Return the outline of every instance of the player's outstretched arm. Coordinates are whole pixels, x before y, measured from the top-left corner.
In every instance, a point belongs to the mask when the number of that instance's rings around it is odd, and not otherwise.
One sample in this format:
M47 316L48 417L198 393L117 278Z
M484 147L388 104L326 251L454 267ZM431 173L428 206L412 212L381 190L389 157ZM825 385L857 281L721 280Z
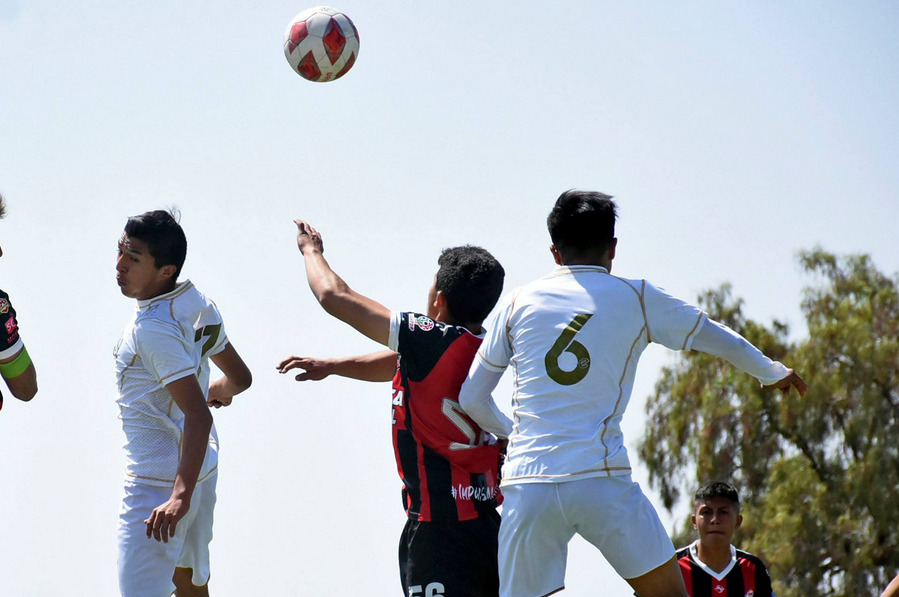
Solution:
M224 376L210 383L207 401L208 405L217 408L230 405L234 396L248 389L252 383L252 374L231 343L228 343L222 351L210 357L213 362L222 372Z
M390 310L379 303L352 290L331 268L323 256L323 244L320 234L309 224L301 220L295 220L297 227L297 246L304 258L308 283L313 293L326 312L350 325L368 337L387 346L390 326Z
M779 389L784 394L788 394L791 388L795 388L801 396L804 396L808 387L806 383L799 375L795 373L793 369L788 369L788 373L787 376L772 384L764 385L762 386L764 390Z
M30 401L36 394L38 390L36 372L34 365L24 346L19 352L8 358L0 361L0 373L11 393L17 398L23 401Z
M145 520L147 537L153 537L158 541L166 542L175 533L177 524L189 511L191 499L205 456L212 424L212 415L205 402L203 394L197 379L193 374L171 382L165 386L184 415L184 429L180 462L171 496L167 501L154 509L149 518Z
M808 386L797 373L778 362L771 360L739 334L721 323L708 319L704 323L693 342L692 348L724 359L740 369L756 377L761 383L764 389L779 389L787 394L793 386L803 397Z
M303 372L295 376L296 381L321 380L330 375L335 375L365 381L379 382L392 380L396 369L397 357L396 353L392 351L381 351L373 353L349 357L335 358L319 358L292 356L285 359L276 367L282 375L293 369L302 368Z

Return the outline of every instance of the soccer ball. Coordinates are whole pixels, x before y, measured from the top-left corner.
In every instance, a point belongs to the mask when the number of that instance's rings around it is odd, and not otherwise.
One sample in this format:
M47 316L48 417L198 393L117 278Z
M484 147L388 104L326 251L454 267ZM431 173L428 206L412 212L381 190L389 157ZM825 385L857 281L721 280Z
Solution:
M318 6L301 11L289 24L284 34L284 53L291 67L308 81L325 82L337 79L344 75L354 65L359 49L359 36L355 26L345 14L332 8L324 6Z

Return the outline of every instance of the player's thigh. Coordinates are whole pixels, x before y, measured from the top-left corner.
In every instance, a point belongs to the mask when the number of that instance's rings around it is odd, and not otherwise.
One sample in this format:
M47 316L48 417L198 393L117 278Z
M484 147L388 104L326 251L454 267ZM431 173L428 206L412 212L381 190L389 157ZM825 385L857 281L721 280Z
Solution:
M563 588L567 561L568 544L576 531L564 518L555 483L511 484L503 488L504 502L499 538L500 595L504 597L538 597Z
M400 563L402 582L406 597L494 597L498 595L498 577L496 553L499 524L499 515L494 511L483 514L480 518L468 521L434 522L408 521L404 530L400 547Z
M184 536L175 535L166 543L147 537L145 520L149 517L154 508L168 500L171 494L171 488L156 487L137 483L126 482L119 518L118 535L118 566L120 590L123 597L169 597L175 589L172 579L176 562L180 553Z
M672 557L669 561L639 577L627 579L628 583L632 586L639 597L688 597L682 574L676 560Z
M208 584L197 586L193 584L193 571L188 568L184 568L176 567L173 580L175 587L174 597L209 597Z
M662 565L674 556L674 547L653 506L636 483L627 477L599 477L558 484L564 505L566 518L575 525L577 533L599 549L618 574L625 579L639 577Z
M210 568L209 545L213 536L214 509L216 502L216 489L217 475L214 474L196 485L192 498L190 511L182 522L185 528L178 527L176 532L183 533L183 545L176 564L178 568L188 569L192 570L191 583L195 586L202 586L208 583L210 575Z

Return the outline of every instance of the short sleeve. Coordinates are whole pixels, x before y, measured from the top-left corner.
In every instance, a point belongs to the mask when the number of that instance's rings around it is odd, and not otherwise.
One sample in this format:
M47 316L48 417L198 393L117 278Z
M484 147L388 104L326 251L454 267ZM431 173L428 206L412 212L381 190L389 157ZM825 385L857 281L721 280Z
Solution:
M161 385L166 385L178 379L197 374L197 369L192 355L193 345L187 343L179 327L156 320L147 320L140 323L136 329L137 343L137 352L146 370L158 380Z
M677 351L690 349L694 338L707 318L707 314L698 307L685 302L646 282L643 289L643 298L646 320L649 331L649 340Z
M0 330L0 359L5 359L13 357L25 347L20 337L18 322L16 316L16 312L11 303L8 296L5 292L0 291Z

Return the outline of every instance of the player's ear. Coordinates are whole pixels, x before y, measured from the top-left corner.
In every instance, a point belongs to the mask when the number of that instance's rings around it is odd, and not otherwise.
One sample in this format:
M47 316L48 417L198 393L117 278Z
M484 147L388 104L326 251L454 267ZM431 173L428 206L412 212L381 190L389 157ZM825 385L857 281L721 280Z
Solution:
M696 517L695 514L693 515L691 515L691 520L693 527L694 531L698 529L696 521Z
M446 310L446 296L442 290L436 290L435 297L433 306L439 309Z
M159 273L162 278L174 278L177 269L175 265L166 265L159 269Z
M738 514L737 518L736 519L735 529L739 529L741 527L743 520L742 514Z
M562 259L560 254L558 250L554 244L551 244L549 248L554 260L557 265L562 265Z
M610 246L608 250L608 258L611 260L615 259L618 239L617 238L613 238Z

